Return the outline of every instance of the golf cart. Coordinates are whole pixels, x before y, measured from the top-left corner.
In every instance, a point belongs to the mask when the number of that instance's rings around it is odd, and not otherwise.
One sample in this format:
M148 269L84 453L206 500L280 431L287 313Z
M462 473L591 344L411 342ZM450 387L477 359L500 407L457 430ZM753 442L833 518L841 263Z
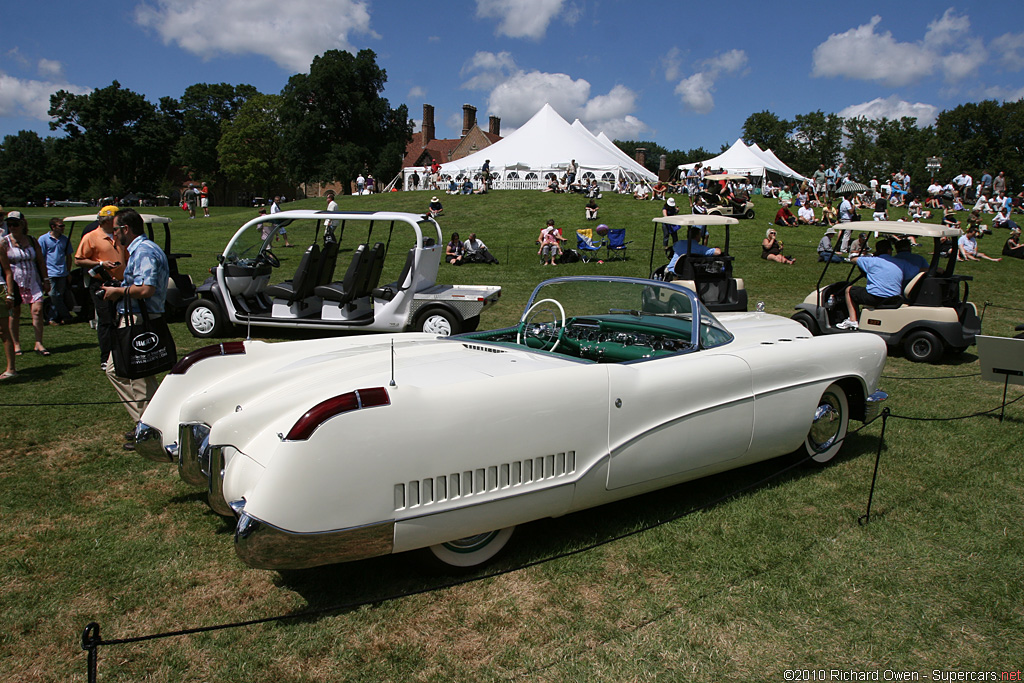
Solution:
M681 214L673 216L653 218L655 224L649 268L653 268L653 260L661 224L677 225L684 233L692 226L725 226L725 239L719 256L681 255L675 266L675 273L667 273L667 264L652 270L651 279L679 282L683 286L696 292L704 305L713 312L732 311L747 311L748 298L743 279L733 277L733 257L729 253L730 226L739 222L736 218L717 215ZM686 239L685 234L680 239Z
M230 324L338 331L387 332L422 331L444 336L476 329L481 311L499 300L501 288L497 286L440 285L435 282L444 251L440 227L431 217L401 212L333 212L309 210L294 210L259 216L245 223L228 242L209 278L197 290L200 297L189 307L185 322L196 338L220 335ZM274 270L283 264L295 273L287 280L272 285ZM340 254L340 240L358 234L355 245ZM341 279L335 280L335 269L340 256L344 265ZM286 258L283 245L302 247ZM389 259L395 239L396 258Z
M149 239L155 241L154 226L163 226L164 236L162 248L167 258L170 272L165 307L169 315L183 314L196 298L196 289L190 276L179 271L177 260L181 258L189 258L192 254L171 252L171 218L150 214L141 214ZM75 302L73 310L80 318L92 318L94 307L88 292L89 283L92 278L85 268L77 267L72 269L68 280L70 292ZM88 214L63 218L66 227L65 234L73 245L77 246L74 236L76 226L82 225L81 235L93 229L99 229L96 214Z
M754 205L750 200L742 203L730 201L717 192L711 192L706 189L699 192L699 195L706 205L708 214L713 215L728 216L752 220L755 216ZM728 173L705 175L705 180L717 181L724 180L747 180L746 176Z
M934 252L927 271L918 274L904 288L900 302L875 308L861 307L858 331L878 334L891 347L902 346L905 355L910 361L937 363L947 348L959 353L975 343L975 335L980 333L980 322L975 305L968 301L970 276L955 274L957 252L955 245L945 258L940 252L940 241L944 237L954 240L961 234L958 229L934 224L881 221L864 224L863 228L887 235L909 235L934 238ZM837 325L847 317L845 289L865 276L855 264L851 264L845 280L822 286L832 262L826 260L815 290L796 309L793 319L801 323L814 335L844 333ZM962 282L964 286L962 297L959 289Z

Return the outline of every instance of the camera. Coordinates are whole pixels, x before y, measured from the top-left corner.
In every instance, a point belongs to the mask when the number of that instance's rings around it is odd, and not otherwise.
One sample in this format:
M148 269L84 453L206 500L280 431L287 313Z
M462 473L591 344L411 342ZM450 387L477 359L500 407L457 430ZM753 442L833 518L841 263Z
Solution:
M99 279L103 286L116 286L120 283L113 278L107 269L100 262L98 264L89 269L88 272L91 277ZM119 265L118 261L113 265Z

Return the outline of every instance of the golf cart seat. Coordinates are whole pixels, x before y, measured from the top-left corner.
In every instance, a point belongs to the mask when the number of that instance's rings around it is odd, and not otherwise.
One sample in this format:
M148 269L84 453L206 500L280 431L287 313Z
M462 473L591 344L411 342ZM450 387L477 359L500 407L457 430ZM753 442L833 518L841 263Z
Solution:
M292 279L281 283L267 287L264 293L272 299L284 299L290 304L304 299L312 295L316 282L316 278L320 255L319 245L312 244L303 255Z
M326 243L321 253L315 287L326 285L332 282L337 260L339 248L339 244L336 240Z
M376 242L369 254L369 263L364 280L360 284L356 297L368 297L378 285L383 270L385 255L385 245L380 242Z
M325 301L336 302L339 306L351 302L356 296L359 290L358 286L365 277L370 265L370 255L366 244L361 244L356 248L343 280L326 285L316 287L313 292Z
M721 255L717 256L704 256L682 255L675 265L675 279L692 281L699 298L712 311L729 310L746 310L747 296L745 289L741 291L738 281L732 277L732 263L733 257Z
M415 247L409 250L405 264L397 280L382 287L372 289L371 293L374 298L390 301L404 288L404 283L407 281L415 263L416 249Z

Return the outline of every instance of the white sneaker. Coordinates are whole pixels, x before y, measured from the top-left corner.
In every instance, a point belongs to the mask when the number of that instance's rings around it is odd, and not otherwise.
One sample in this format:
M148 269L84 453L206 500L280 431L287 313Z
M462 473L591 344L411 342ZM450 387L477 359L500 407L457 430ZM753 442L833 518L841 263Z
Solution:
M847 319L835 325L838 329L851 330L856 330L859 326L857 321L849 319Z

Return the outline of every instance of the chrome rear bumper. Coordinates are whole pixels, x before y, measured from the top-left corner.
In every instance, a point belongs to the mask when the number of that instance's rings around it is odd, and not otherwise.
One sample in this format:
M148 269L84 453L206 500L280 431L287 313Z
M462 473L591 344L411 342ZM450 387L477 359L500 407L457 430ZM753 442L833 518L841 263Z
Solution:
M880 413L882 408L881 403L888 399L888 395L885 391L877 390L865 399L865 416L864 423L870 422L877 418Z

